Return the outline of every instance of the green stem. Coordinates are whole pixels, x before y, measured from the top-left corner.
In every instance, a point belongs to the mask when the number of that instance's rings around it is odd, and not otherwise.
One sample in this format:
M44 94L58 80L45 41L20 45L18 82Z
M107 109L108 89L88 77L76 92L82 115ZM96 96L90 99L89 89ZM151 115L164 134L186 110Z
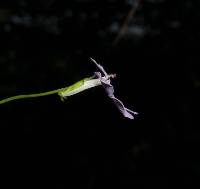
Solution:
M2 104L15 100L27 98L32 98L44 96L55 94L63 90L63 88L54 90L46 92L45 92L34 94L20 95L13 96L2 100L1 99L0 104Z
M94 78L94 76L90 77L89 77L81 80L68 87L58 89L45 92L33 94L22 95L18 95L14 96L1 100L0 99L0 104L2 104L15 100L27 98L33 98L37 97L46 96L58 93L59 94L61 92L65 91L66 94L66 91L69 92L72 90L77 89L75 88L79 87L85 83L83 82L90 80ZM61 96L61 100L63 100L63 96L62 95L58 95Z

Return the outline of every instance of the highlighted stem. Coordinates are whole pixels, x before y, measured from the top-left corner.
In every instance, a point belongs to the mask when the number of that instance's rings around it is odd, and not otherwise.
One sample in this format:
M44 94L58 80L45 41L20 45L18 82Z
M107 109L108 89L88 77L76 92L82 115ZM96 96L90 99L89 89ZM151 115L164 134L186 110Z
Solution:
M13 96L2 100L1 99L0 104L2 104L15 100L27 98L33 98L37 97L46 96L58 93L59 92L64 89L55 89L57 90L53 90L51 91L45 92L34 94L20 95Z

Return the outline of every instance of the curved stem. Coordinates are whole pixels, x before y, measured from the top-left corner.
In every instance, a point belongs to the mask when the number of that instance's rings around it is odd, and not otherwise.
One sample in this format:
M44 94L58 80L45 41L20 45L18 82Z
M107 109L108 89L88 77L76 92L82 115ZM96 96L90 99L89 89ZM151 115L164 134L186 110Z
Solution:
M53 90L51 91L45 92L34 94L20 95L13 96L2 100L0 100L0 104L2 104L15 100L27 98L32 98L44 96L55 94L61 91L62 90L64 89L62 88L60 89Z
M73 90L74 90L84 84L84 82L90 80L94 78L94 76L88 78L86 78L77 82L73 84L68 87L58 89L45 92L33 94L22 95L18 95L6 98L7 99L0 100L0 104L2 104L15 100L27 98L33 98L37 97L46 96L58 93L60 96L60 92L64 92L68 93ZM62 95L61 96L62 98Z

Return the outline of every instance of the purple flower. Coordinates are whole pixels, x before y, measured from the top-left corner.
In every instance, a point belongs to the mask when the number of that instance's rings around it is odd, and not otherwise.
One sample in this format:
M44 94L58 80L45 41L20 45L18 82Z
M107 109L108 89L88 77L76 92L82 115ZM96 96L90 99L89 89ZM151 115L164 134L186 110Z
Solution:
M134 116L132 115L137 115L138 113L131 110L125 107L123 103L117 98L114 95L114 88L111 83L110 77L109 76L101 65L97 63L94 59L91 58L92 62L93 61L103 74L104 75L103 78L100 72L95 72L95 76L99 79L107 94L109 98L111 98L113 102L119 110L123 115L125 117L130 119L134 119ZM111 75L111 79L112 78L116 77L115 73L114 75Z

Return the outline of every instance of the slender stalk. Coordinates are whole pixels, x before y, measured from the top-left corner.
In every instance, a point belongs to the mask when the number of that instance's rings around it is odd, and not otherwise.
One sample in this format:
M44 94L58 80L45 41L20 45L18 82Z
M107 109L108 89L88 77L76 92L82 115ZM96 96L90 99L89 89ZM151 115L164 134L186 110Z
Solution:
M64 89L55 89L57 90L53 90L51 91L45 92L34 94L19 95L14 96L4 99L0 101L0 104L2 104L15 100L27 98L32 98L44 96L55 94L61 91L62 90Z
M94 79L94 76L88 78L86 78L79 81L67 87L58 89L45 92L32 94L18 95L3 99L4 100L0 100L0 104L2 104L15 100L29 98L34 98L39 97L46 96L54 94L58 94L61 98L61 100L65 100L63 99L67 97L67 96L71 96L75 94L79 93L90 88L95 87L101 85L101 83L99 79ZM110 79L108 78L113 77L115 76L111 74L106 76L106 79Z

